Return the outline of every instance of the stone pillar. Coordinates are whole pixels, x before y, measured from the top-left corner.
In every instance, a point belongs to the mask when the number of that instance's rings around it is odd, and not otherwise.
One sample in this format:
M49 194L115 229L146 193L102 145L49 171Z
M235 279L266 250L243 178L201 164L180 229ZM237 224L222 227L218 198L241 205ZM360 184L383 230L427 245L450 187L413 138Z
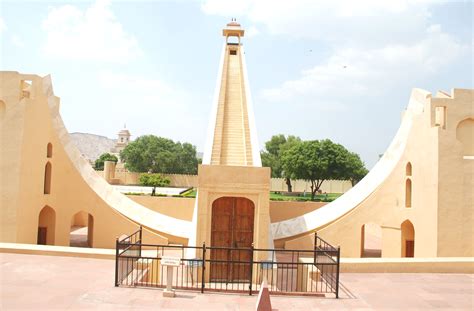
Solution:
M401 257L401 232L399 227L387 226L382 226L382 257L393 257L391 258Z
M115 171L116 163L113 161L104 161L104 179L110 184L112 179L116 178L115 177Z

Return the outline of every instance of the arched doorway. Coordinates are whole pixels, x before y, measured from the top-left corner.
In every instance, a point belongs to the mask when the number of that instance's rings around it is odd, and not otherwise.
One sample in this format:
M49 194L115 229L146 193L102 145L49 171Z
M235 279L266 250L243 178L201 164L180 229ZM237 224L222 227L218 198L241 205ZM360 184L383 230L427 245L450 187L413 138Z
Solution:
M42 245L54 245L55 239L55 219L56 217L54 209L46 205L40 212L38 218L38 225L37 244Z
M408 220L405 220L401 225L401 245L402 243L401 257L414 257L415 243L415 232L413 224Z
M94 219L92 215L84 211L80 211L73 216L71 220L70 239L70 246L77 247L93 247L93 237L94 223Z
M456 137L458 141L460 141L463 147L463 156L474 156L474 118L469 118L462 121L457 125L456 132Z
M361 258L377 257L381 257L382 253L382 230L380 226L376 224L372 223L368 223L361 226Z
M212 207L211 242L211 246L227 248L228 249L211 250L211 260L221 260L225 262L211 264L211 281L216 281L231 282L249 280L250 264L242 263L230 263L230 261L250 262L251 254L250 248L253 242L254 218L254 204L251 200L240 197L221 197L213 202ZM238 248L241 250L232 250L229 248Z

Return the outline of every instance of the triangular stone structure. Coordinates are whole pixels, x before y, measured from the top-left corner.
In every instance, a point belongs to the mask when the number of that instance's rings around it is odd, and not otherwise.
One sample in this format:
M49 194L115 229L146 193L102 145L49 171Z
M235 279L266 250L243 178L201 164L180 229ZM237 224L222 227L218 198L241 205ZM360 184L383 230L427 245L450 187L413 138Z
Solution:
M244 49L240 39L244 36L244 31L238 23L233 20L221 31L225 38L222 52L213 105L209 125L206 148L204 152L203 162L198 169L199 181L193 224L196 235L189 240L189 245L207 245L225 247L252 247L267 248L273 246L270 234L269 200L270 180L270 169L262 167L256 131L249 85L247 76ZM212 279L213 269L212 265L206 268L206 278Z
M226 38L222 52L221 60L214 101L213 109L211 115L207 140L207 144L203 160L203 165L255 166L261 168L261 161L253 114L253 110L246 68L244 48L239 39L244 36L244 31L237 22L233 21L223 29L223 34ZM230 42L231 38L237 38L237 43Z

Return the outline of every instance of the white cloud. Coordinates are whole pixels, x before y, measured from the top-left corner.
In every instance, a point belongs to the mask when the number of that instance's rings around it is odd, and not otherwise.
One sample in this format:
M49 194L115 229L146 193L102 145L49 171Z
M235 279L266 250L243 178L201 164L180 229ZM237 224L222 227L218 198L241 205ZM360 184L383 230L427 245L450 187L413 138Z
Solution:
M378 49L343 48L337 49L332 56L323 63L301 73L300 78L284 82L278 87L264 90L261 94L262 98L271 102L287 101L298 97L298 102L315 103L324 103L326 108L334 105L340 108L351 103L354 97L375 95L379 96L390 89L399 85L408 78L412 79L421 78L449 65L462 55L467 52L469 47L458 42L446 33L442 33L439 26L432 26L427 31L427 37L423 40L412 45L389 45ZM329 106L324 102L328 99L332 99Z
M254 37L260 34L260 31L256 28L258 27L252 26L251 26L246 29L245 34L248 37Z
M252 0L241 0L237 1L223 0L208 0L203 3L201 7L203 11L207 14L212 15L221 15L231 17L240 16L244 14L248 11L252 4Z
M142 54L137 42L135 38L124 30L121 24L115 16L110 7L110 0L98 0L84 11L72 5L65 5L51 9L47 17L42 24L43 29L47 32L47 39L42 51L48 56L69 59L79 59L118 62L124 62L136 58Z
M17 35L13 34L11 37L12 44L15 46L20 48L25 46L25 44L23 40Z
M152 104L155 106L164 106L171 107L182 106L186 101L188 94L182 90L179 90L162 80L154 78L150 78L138 75L132 75L120 73L102 72L98 74L98 80L101 86L107 89L114 90L123 95L137 98L134 104L135 107L143 104L147 105Z
M351 100L353 96L380 95L389 88L406 80L406 77L423 77L434 73L442 67L451 63L466 50L466 46L461 44L448 34L442 31L440 25L432 25L430 19L432 6L443 1L437 0L403 0L391 1L369 0L341 0L325 1L303 0L265 0L245 1L223 0L207 0L202 5L202 10L207 14L229 16L233 13L237 16L246 19L262 32L279 35L285 35L328 46L332 51L331 56L321 63L301 72L301 76L287 81L276 87L264 90L259 94L264 100L274 102L296 102L319 103L321 109L343 109Z
M2 17L0 17L0 33L1 33L7 29L6 25Z
M100 100L110 104L91 109L98 121L110 124L120 124L125 122L135 137L146 134L153 134L175 140L192 142L196 143L201 142L205 134L205 120L202 109L197 108L196 104L203 101L195 94L191 94L187 89L173 85L160 78L141 74L133 74L114 72L101 72L97 77L97 84L101 91Z
M270 33L322 40L339 43L364 44L370 45L379 42L391 42L394 38L407 42L413 42L426 28L426 22L430 15L429 10L430 5L440 0L399 0L395 1L363 0L356 1L352 0L317 1L313 0L257 0L253 1L227 0L207 0L202 5L202 10L207 14L230 17L235 16L248 18L253 24L261 24Z

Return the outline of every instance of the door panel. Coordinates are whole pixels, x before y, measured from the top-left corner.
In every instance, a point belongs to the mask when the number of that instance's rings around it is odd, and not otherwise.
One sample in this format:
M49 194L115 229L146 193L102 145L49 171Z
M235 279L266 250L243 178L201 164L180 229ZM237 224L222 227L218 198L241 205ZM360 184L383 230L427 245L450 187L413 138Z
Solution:
M38 227L38 233L37 240L37 244L42 245L47 245L47 228L45 227Z
M412 240L406 240L406 245L405 243L406 249L406 257L414 257L414 241Z
M245 198L227 197L222 197L213 202L212 211L211 238L211 246L219 247L238 248L250 248L253 242L254 210L254 203ZM222 263L211 263L211 280L228 282L248 280L250 270L250 266L251 254L251 250L211 250L211 260L222 260L228 262ZM238 262L243 260L243 264Z
M211 246L220 247L230 247L232 240L232 232L230 229L232 225L233 201L229 198L220 198L213 203L212 210L211 239ZM213 263L211 267L211 280L226 280L229 273L229 266L227 262L219 262L217 263ZM228 261L229 255L229 250L211 250L211 260L219 260Z
M254 209L252 201L242 198L236 198L236 206L234 216L234 246L240 248L249 248L252 246L253 238ZM251 251L245 250L240 250L236 251L233 251L233 261L248 262L250 263L239 263L233 265L232 274L233 281L242 280L248 280L250 271Z

